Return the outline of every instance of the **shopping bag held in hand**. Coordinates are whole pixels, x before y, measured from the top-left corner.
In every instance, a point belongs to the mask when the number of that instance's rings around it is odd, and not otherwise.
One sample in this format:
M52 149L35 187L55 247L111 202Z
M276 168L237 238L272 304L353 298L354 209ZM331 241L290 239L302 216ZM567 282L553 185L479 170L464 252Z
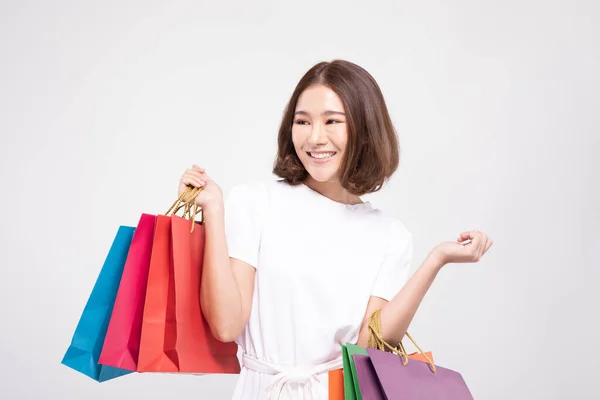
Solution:
M373 393L378 393L377 388L379 384L367 383L374 388L369 390L366 397L361 394L361 387L359 383L363 374L362 381L365 382L365 379L377 380L367 355L367 349L352 343L347 343L342 346L343 368L329 371L329 400L367 400L377 398ZM407 355L410 359L426 361L426 357L432 360L432 356L430 352L424 353L425 356L416 352Z
M221 343L213 337L201 311L199 293L204 250L204 227L201 222L194 221L199 209L194 203L201 189L188 188L165 215L159 215L157 219L148 279L137 370L141 372L227 373L239 374L240 368L237 353L237 343ZM180 209L184 209L184 218L175 215Z
M358 385L362 374L370 374L372 367L369 360L356 363L357 358L367 357L367 349L351 343L347 343L342 346L343 360L343 369L334 370L329 372L329 400L368 400L374 398L370 396L365 397L361 393L362 386ZM407 358L421 361L425 361L424 356L419 353L410 353ZM429 359L433 359L431 353L427 351L426 355Z
M124 266L135 228L126 226L120 226L88 300L83 311L73 336L72 341L61 363L99 382L109 380L130 373L129 371L99 364L99 359Z
M410 360L401 342L398 347L394 348L383 340L381 335L380 314L381 310L376 310L369 320L369 342L367 350L368 358L378 379L378 386L388 400L409 400L417 398L424 400L437 400L441 398L449 400L473 400L472 395L460 373L452 370L435 365L433 361L416 343L409 333L405 334L416 347L425 361ZM369 400L364 395L376 385L372 382L372 373L362 374L369 377L362 380L360 374L358 378L359 386L364 399ZM363 364L367 361L363 359L358 362Z
M156 215L142 214L135 231L128 254L104 343L99 362L104 365L135 371L137 367L141 332L141 327L151 253L156 219Z

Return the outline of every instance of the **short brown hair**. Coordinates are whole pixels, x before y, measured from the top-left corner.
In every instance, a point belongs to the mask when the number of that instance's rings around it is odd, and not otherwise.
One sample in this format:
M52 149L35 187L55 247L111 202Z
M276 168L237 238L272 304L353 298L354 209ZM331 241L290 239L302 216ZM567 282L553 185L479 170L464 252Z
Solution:
M273 173L293 185L301 184L309 175L295 152L291 133L297 101L302 92L310 86L320 84L327 86L339 96L344 106L348 124L348 145L345 158L342 162L340 177L342 186L355 195L362 195L378 191L397 169L399 162L399 149L397 136L381 91L375 79L363 68L353 63L342 60L335 60L331 62L321 62L312 67L302 78L297 85L285 109L278 135L278 151L274 164Z

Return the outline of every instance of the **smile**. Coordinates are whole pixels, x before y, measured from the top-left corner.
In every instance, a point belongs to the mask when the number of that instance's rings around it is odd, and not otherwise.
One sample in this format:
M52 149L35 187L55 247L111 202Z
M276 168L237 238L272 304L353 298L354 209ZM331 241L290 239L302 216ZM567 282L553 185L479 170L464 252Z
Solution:
M336 155L336 152L307 152L307 154L311 157L315 159L324 160L329 159Z

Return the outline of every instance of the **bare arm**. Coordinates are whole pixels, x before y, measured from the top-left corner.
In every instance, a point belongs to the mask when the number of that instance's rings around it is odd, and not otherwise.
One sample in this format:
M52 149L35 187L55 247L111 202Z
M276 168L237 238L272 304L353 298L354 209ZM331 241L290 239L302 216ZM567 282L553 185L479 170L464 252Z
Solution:
M423 263L392 300L383 307L381 312L382 336L386 342L393 344L401 341L414 317L418 308L437 275L444 264L440 259L430 254Z
M214 337L223 342L229 342L234 340L241 334L249 319L254 286L255 268L246 263L239 260L230 258L226 240L223 195L221 189L206 173L206 170L195 165L185 171L180 180L178 192L181 197L189 187L204 188L196 197L195 203L202 208L205 228L205 248L200 289L200 303L202 311Z
M358 344L365 347L369 336L368 319L375 310L381 307L381 327L383 340L394 346L401 341L414 317L418 308L437 275L443 266L450 263L467 263L478 262L493 244L487 235L478 231L462 232L457 242L444 242L435 247L429 254L423 263L397 294L388 302L382 298L371 297L369 301L359 336ZM460 242L471 240L470 244L464 245Z
M372 296L369 301L359 336L358 343L361 346L366 347L369 334L368 325L368 321L371 314L376 310L381 308L381 322L382 336L384 340L394 346L401 341L405 334L418 308L442 266L444 266L440 259L430 255L390 302L380 298Z
M229 258L226 241L224 217L224 210L222 202L216 202L204 208L204 216L206 233L204 261L201 284L201 308L214 336L222 342L229 342L234 340L241 334L249 319L254 286L255 268L237 259Z
M236 339L242 332L248 321L252 304L252 296L254 289L254 277L256 270L251 266L242 261L233 258L229 258L225 236L225 223L223 205L218 203L205 208L204 215L206 234L204 254L204 265L202 269L202 282L200 290L200 302L202 306L202 310L214 336L222 342L230 342Z

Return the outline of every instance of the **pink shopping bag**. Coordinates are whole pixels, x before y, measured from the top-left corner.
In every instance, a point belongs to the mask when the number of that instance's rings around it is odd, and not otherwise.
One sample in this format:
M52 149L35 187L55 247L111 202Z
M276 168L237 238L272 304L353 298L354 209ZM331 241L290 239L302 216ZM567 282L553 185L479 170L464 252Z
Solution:
M140 346L140 342L143 312L146 294L146 290L156 221L156 216L148 214L142 214L134 234L127 258L109 325L99 361L100 364L132 371L136 371Z

